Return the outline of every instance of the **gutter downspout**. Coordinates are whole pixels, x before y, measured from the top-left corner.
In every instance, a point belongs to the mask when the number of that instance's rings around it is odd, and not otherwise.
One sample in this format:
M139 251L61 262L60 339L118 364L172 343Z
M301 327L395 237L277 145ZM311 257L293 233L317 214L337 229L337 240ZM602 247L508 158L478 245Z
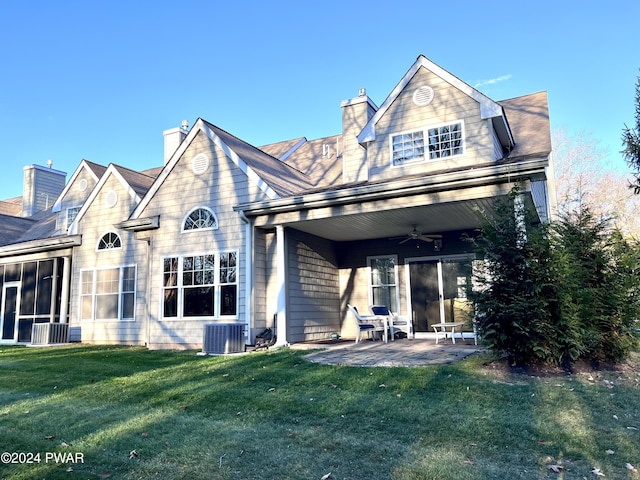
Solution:
M253 281L253 229L250 220L246 216L243 210L239 210L238 212L241 219L245 225L245 301L245 342L250 345L252 318L252 305L254 300Z

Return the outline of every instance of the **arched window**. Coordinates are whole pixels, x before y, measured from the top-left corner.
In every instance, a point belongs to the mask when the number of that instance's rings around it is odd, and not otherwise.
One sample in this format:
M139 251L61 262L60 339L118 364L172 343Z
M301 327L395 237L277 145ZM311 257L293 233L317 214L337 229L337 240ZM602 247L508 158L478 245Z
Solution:
M109 232L102 237L99 242L98 246L98 250L114 249L122 247L121 240L117 234L113 232Z
M183 230L185 231L205 229L218 229L218 224L217 219L214 213L209 209L205 207L198 207L190 212L186 218L183 225Z

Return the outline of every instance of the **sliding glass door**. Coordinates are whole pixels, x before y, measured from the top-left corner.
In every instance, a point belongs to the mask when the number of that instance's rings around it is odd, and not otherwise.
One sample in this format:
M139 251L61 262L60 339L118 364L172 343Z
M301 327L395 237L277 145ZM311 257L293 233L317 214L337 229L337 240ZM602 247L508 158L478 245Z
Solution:
M465 331L472 331L472 306L467 297L467 292L471 285L472 268L471 264L472 257L443 257L407 260L409 283L409 302L414 322L415 333L426 332L433 332L432 324L446 322L465 322Z

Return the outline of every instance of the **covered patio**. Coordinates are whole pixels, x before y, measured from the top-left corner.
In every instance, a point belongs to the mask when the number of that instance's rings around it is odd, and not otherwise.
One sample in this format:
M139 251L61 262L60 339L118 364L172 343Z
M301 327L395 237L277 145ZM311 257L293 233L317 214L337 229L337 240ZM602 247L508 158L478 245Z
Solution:
M258 280L251 286L254 295L250 339L267 327L276 329L278 346L325 339L335 332L346 338L356 337L357 330L348 308L349 303L367 314L371 305L385 305L394 314L410 319L416 338L435 338L432 326L445 322L464 323L465 337L474 334L466 292L472 281L473 247L463 238L475 236L482 221L479 211L488 212L494 210L496 198L507 196L517 183L510 175L505 178L504 165L476 167L472 175L460 172L435 174L427 181L423 178L412 178L378 184L350 186L331 193L317 192L300 197L237 206L250 221L254 238L251 242L253 264L247 267ZM535 182L524 181L520 183L522 205L534 212L540 202ZM535 177L543 167L534 161L519 166L519 173Z

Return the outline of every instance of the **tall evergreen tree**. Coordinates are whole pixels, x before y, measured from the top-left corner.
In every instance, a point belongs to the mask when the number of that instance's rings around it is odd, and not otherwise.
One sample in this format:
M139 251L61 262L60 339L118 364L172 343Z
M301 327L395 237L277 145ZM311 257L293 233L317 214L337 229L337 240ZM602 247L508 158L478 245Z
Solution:
M553 328L552 313L557 305L548 236L544 225L532 223L527 211L521 208L518 189L514 189L506 201L498 203L494 215L484 214L485 225L480 236L472 240L482 261L476 264L474 279L475 287L471 295L476 311L477 327L485 345L495 352L505 356L513 366L539 362L556 362L554 343L557 336Z
M632 186L636 194L640 194L640 77L638 77L635 89L635 126L631 128L626 125L623 131L622 141L624 148L622 152L628 164L633 171L635 179Z

